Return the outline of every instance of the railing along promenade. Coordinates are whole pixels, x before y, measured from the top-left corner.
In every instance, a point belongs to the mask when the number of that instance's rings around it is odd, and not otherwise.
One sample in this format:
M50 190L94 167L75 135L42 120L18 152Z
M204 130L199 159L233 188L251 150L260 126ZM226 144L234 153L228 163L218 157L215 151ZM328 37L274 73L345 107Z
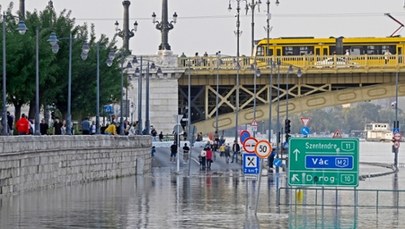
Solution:
M241 74L246 70L251 71L253 63L256 63L257 67L265 71L270 69L277 70L278 66L280 67L280 71L283 72L287 71L290 65L301 69L304 73L329 72L345 72L349 71L362 72L389 72L404 71L405 63L403 55L331 55L327 56L307 55L300 55L302 56L259 57L239 56L239 63ZM236 70L237 66L237 58L234 56L196 56L192 57L179 57L179 67L184 68L190 68L193 70L193 74L206 74L205 71L220 70Z

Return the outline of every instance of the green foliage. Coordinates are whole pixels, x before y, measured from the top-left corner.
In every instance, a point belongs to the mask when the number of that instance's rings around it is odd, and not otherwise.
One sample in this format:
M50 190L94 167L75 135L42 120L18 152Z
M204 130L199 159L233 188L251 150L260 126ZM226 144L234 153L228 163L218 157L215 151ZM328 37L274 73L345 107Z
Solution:
M119 65L115 64L109 68L105 64L109 49L114 46L114 42L110 42L106 36L102 35L100 40L96 41L93 24L89 30L87 24L75 26L75 20L71 18L71 11L63 10L58 16L53 8L46 7L43 11L26 12L25 22L28 29L25 35L21 35L16 31L18 20L11 15L12 4L7 11L7 62L7 100L17 108L26 104L30 105L29 117L34 118L35 98L36 88L35 84L36 74L36 31L39 31L38 45L39 49L39 87L41 107L47 105L53 105L65 115L67 110L69 55L69 35L72 34L72 86L71 90L72 100L72 113L74 120L86 115L94 116L96 112L96 43L100 44L100 105L118 100L120 93L120 70ZM54 54L48 41L50 33L55 31L59 40L59 52ZM89 37L90 43L90 52L87 60L83 61L80 56L82 51L82 45Z

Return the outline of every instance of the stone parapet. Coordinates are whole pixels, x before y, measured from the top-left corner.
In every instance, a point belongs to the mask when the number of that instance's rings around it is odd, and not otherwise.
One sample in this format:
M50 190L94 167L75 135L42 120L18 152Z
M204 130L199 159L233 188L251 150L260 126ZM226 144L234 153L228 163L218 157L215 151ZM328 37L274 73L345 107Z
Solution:
M0 137L0 196L15 193L43 188L49 188L98 180L148 173L151 171L151 156L150 151L152 144L150 136L120 136L98 135L87 136L83 135L67 136L59 135L61 136L24 136Z

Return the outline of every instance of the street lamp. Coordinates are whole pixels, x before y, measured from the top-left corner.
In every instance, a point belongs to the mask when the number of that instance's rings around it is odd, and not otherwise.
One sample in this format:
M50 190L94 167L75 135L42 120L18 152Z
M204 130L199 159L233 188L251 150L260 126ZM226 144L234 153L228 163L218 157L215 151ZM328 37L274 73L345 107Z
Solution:
M253 116L254 116L253 119L255 123L256 121L256 90L257 82L256 84L257 77L260 77L261 73L259 68L257 66L256 61L251 67L253 71L254 77L254 97ZM253 132L253 137L257 136L256 135L256 129L254 129ZM257 129L257 126L256 127Z
M166 0L162 0L162 17L160 22L156 20L156 15L154 11L152 15L153 23L156 24L156 29L161 31L162 35L162 42L159 46L159 50L171 50L171 48L168 42L168 32L174 28L174 25L177 21L178 14L175 11L173 15L173 19L170 23L168 20L168 1Z
M242 32L240 29L240 2L243 0L235 0L237 3L236 11L237 11L236 17L237 19L236 26L237 30L234 32L237 38L236 65L237 74L236 77L236 100L235 119L235 142L237 142L238 138L238 129L239 101L239 91L240 83L239 81L240 65L239 61L240 57L240 34L241 36ZM230 12L232 9L231 4L231 0L229 0L229 4L228 9Z
M146 68L146 96L145 101L146 99L145 108L145 130L146 134L150 134L150 115L149 106L150 100L149 95L150 97L150 90L149 92L150 86L149 87L150 79L150 70L155 70L156 66L154 62L150 63L151 61L149 60L145 60L147 61ZM140 59L139 68L138 66L135 70L135 75L138 77L138 92L142 93L142 84L143 62L143 58L141 55ZM141 122L142 116L142 108L141 110L142 103L142 94L141 93L139 97L138 95L138 130L141 135L142 133L142 126ZM160 75L162 74L162 70L158 66L156 74ZM134 57L134 63L137 63L136 57ZM141 84L139 84L140 81Z
M277 147L276 156L278 159L280 155L280 138L281 133L280 116L280 68L281 62L278 58L276 63L277 65L277 120L277 130L276 143ZM278 174L278 167L276 167L276 171Z
M215 126L215 131L218 135L218 121L219 109L218 105L219 101L219 68L221 64L221 61L220 57L221 53L219 50L216 54L217 59L216 62L216 68L217 72L216 77L216 105L215 107L216 111L215 116L216 114L215 121L216 119Z
M6 102L7 104L6 98L7 94L6 93L6 80L7 76L6 61L6 21L6 12L3 12L2 19L2 31L3 35L2 39L3 45L3 68L2 95L3 102L2 105L2 118L3 124L2 122L3 128L3 135L7 135L9 134L9 130L7 120L7 109ZM22 36L27 30L26 26L23 20L19 20L17 30Z
M254 0L250 3L247 2L247 0L246 1L246 5L245 7L246 11L246 15L248 12L250 7L252 14L252 18L251 25L252 29L251 40L252 38L251 45L251 52L253 56L254 47L255 45L254 34L254 15L255 7L258 6L258 10L260 13L260 4L262 3L261 0L256 1Z
M132 66L131 62L128 62L126 67L124 69L124 64L128 51L124 50L123 49L121 53L120 51L120 57L122 58L121 63L121 81L120 88L121 86L120 93L120 118L119 133L120 135L124 135L123 110L123 100L124 94L123 90L124 86L124 73L125 69L132 68ZM113 62L113 61L116 57L116 53L115 49L114 49L109 52L107 61L106 62L107 66L110 67L112 66ZM136 61L132 60L133 63Z
M132 38L137 30L138 24L136 20L133 25L134 26L132 30L129 30L129 9L130 1L128 0L124 0L122 3L124 7L124 13L123 26L123 30L120 30L118 21L115 22L116 32L117 35L123 39L123 46L124 50L129 51L129 39Z
M68 39L69 41L69 54L68 75L68 101L67 105L66 130L66 134L68 135L72 135L72 127L71 106L71 95L72 73L72 47L73 37L71 32L69 33L69 37L63 38L58 38L55 32L52 32L47 41L51 44L52 50L55 54L59 51L59 47L58 42L63 39ZM81 56L82 60L86 60L87 56L89 50L83 49L87 47L83 46L82 49L82 53ZM38 110L38 114L36 114L36 118L39 120L39 103L37 99L37 106L36 113ZM37 85L37 95L39 95L39 85ZM38 63L38 59L37 57L37 61ZM37 35L38 37L38 32ZM36 124L37 126L37 121ZM37 41L38 42L38 38ZM37 44L38 47L38 43ZM39 121L38 122L39 125Z

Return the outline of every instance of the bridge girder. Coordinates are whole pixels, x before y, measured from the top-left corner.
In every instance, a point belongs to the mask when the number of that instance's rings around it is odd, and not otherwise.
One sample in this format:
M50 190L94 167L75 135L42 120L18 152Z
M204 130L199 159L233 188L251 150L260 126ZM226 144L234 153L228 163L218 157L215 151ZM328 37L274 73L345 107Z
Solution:
M301 84L291 85L288 91L289 91L288 109L289 114L296 113L333 106L365 101L375 100L384 98L395 97L395 83L391 83L377 84L369 86L361 86L349 88L339 90L333 89L331 84L326 84L315 86L308 84ZM205 133L214 132L216 124L215 112L214 110L206 113L210 115L205 120L193 123L199 132ZM218 126L219 130L229 129L235 127L235 112L232 113L222 114L218 116ZM238 123L241 125L248 124L253 121L254 113L253 108L243 108L239 110L239 118ZM269 103L267 99L266 104L256 105L256 121L268 120L269 116ZM277 107L279 102L280 117L285 116L286 110L286 100L279 100L275 97L272 101L272 117L276 116ZM405 82L399 82L398 87L398 96L405 96ZM287 90L281 89L285 95ZM282 93L280 93L280 98L282 97ZM308 90L308 88L312 88L312 90ZM239 104L243 106L247 104ZM301 89L306 88L305 91Z

